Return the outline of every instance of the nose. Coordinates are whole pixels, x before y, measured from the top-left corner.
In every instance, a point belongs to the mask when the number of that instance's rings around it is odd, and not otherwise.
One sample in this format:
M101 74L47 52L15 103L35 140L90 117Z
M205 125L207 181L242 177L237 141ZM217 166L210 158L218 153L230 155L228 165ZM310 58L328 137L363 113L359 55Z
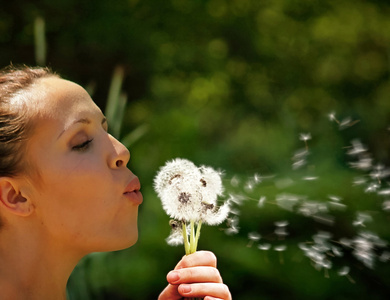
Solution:
M130 159L130 153L128 149L114 137L110 135L110 137L114 149L111 153L109 160L109 166L114 169L120 168L124 166L126 167L126 166Z

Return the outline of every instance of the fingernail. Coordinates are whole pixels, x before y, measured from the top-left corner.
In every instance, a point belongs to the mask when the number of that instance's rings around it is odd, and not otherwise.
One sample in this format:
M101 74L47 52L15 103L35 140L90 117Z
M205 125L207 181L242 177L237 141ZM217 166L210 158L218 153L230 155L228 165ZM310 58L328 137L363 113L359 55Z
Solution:
M180 286L181 292L186 294L191 292L191 286L187 284L184 284Z
M169 272L167 276L168 282L173 283L174 283L180 280L180 277L179 272L174 271L170 271L172 272Z

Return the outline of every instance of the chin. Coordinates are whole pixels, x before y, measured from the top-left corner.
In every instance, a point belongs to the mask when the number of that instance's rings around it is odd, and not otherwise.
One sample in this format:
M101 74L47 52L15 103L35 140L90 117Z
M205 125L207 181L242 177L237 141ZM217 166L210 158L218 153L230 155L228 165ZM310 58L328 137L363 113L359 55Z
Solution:
M121 241L120 245L119 245L114 249L110 250L112 251L114 251L123 250L129 248L135 244L138 240L138 229L136 232L132 232L132 234Z

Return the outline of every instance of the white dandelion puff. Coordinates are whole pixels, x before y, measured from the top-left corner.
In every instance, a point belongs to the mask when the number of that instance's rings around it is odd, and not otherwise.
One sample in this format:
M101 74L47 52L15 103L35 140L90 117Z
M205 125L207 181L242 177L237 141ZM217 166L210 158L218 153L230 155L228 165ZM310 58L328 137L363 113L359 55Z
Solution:
M175 227L166 241L170 244L179 244L183 241L187 255L196 251L202 223L210 225L217 225L223 222L228 216L230 212L230 205L231 201L226 201L221 207L217 206L217 198L222 195L224 190L221 177L223 173L212 168L205 166L198 167L190 161L185 159L178 158L166 163L157 174L154 180L154 187L162 203L163 208L170 217L180 223L182 228ZM180 230L183 238L180 238Z
M221 174L210 167L202 166L199 169L201 175L200 182L202 197L202 201L203 203L216 205L217 197L222 195L224 190L221 178Z

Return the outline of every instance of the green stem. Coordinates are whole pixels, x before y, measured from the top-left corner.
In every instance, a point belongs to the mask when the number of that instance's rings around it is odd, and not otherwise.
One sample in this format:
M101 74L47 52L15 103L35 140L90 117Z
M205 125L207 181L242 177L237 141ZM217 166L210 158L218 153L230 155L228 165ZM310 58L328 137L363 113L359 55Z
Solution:
M190 253L194 253L196 252L195 235L195 227L194 220L191 220L190 224L191 228L190 237Z
M197 226L197 228L195 240L195 247L194 245L195 250L195 252L197 248L200 235L201 225L202 227L202 222L203 221L199 220Z
M182 231L184 244L186 255L190 254L190 245L188 241L187 231L186 227L186 223L184 222L182 222Z
M198 222L195 234L195 222L191 219L190 226L191 230L190 235L190 241L188 245L188 242L185 224L183 227L183 238L185 233L185 235L184 242L186 251L186 255L191 254L196 252L197 248L198 241L200 236L200 231L202 223L201 221ZM201 298L190 298L190 300L201 300Z

